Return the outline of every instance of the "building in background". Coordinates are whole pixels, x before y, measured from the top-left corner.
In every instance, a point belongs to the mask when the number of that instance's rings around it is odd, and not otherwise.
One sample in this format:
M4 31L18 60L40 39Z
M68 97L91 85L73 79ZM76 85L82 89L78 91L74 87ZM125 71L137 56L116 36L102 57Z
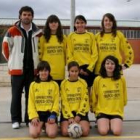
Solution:
M140 64L140 21L138 20L117 20L117 23L118 29L122 31L128 40L130 44L131 44L134 51L134 64ZM1 45L3 38L4 35L8 28L14 24L18 19L16 18L0 18L0 63L4 63L6 62L3 57L1 53L2 50ZM95 34L100 31L101 21L102 20L87 20L87 30L94 33ZM63 25L63 31L65 35L69 34L70 30L70 20L68 19L61 19L62 27ZM33 22L41 28L43 29L44 25L45 25L46 19L34 19L34 21Z

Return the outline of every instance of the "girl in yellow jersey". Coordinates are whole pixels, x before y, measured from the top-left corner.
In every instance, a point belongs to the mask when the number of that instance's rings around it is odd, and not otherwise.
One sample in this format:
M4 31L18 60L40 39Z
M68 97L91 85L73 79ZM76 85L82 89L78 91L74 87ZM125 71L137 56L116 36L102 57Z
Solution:
M89 101L87 85L85 81L83 79L79 78L78 79L79 70L79 66L77 62L73 61L68 64L69 78L62 81L61 86L61 92L62 108L62 112L60 121L61 123L61 131L63 136L68 136L68 125L72 123L77 123L81 125L83 132L83 136L87 136L89 133L90 128L89 127L89 121L88 117L89 107Z
M39 56L41 61L48 61L51 67L51 74L54 80L60 85L61 81L65 78L65 69L66 51L66 38L63 34L62 28L61 25L59 18L55 15L50 15L47 20L45 25L44 32L43 36L40 38L39 43Z
M119 61L119 64L123 66L122 67L123 70L131 66L132 65L134 56L133 51L131 46L128 42L127 40L122 33L123 32L117 31L117 26L115 18L112 14L108 13L104 15L102 21L102 28L101 32L96 34L96 39L99 56L98 59L95 69L95 74L98 76L101 65L102 62L106 56L111 55L115 56ZM122 53L124 53L124 57L122 57ZM123 61L124 58L124 63Z
M54 81L53 81L51 76L50 73L50 66L48 62L46 61L42 61L38 64L37 71L38 69L38 74L34 82L31 83L29 93L29 98L28 111L30 123L29 126L29 132L31 136L31 137L35 138L39 137L40 134L43 126L45 123L45 132L47 133L48 137L52 137L50 138L56 137L58 129L57 122L57 116L59 112L59 88L58 84Z
M84 16L80 15L79 15L75 17L74 23L74 27L75 31L69 34L67 41L67 59L68 63L72 61L76 61L80 65L80 69L79 76L84 79L85 79L88 85L88 87L91 87L93 83L94 78L94 74L93 72L96 62L98 58L98 54L96 45L95 41L95 37L93 33L89 32L86 31L86 24L87 22Z
M127 103L127 94L125 78L122 76L121 75L120 71L121 69L117 58L113 56L110 55L106 57L105 58L101 64L100 75L96 77L93 86L92 93L91 98L92 96L92 112L94 112L97 119L98 130L101 135L106 135L109 131L110 130L112 131L114 135L121 135L122 129L122 125L124 114L124 107Z

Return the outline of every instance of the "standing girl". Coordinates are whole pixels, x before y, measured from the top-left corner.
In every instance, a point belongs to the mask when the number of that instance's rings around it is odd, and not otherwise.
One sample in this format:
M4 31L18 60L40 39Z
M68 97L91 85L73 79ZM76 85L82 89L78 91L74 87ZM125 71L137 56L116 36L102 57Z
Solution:
M92 111L94 112L97 119L98 130L101 135L106 135L109 131L110 130L112 131L114 135L121 135L122 129L122 125L124 113L124 107L127 103L127 98L126 83L124 77L122 76L121 75L120 71L121 69L117 58L113 56L109 55L103 61L101 65L100 74L100 76L96 77L93 86L92 95Z
M94 34L86 31L86 26L87 22L84 16L80 15L79 15L75 17L74 23L74 27L75 31L71 33L68 37L67 46L67 59L68 63L72 61L74 61L78 62L79 66L80 66L80 70L79 75L81 78L85 79L88 85L88 87L91 87L94 79L93 69L94 69L96 62L98 58L97 48L96 47L95 39Z
M117 26L115 18L112 14L108 13L104 15L102 21L102 28L101 32L96 34L97 47L98 49L99 56L95 69L95 74L98 76L101 65L102 62L106 56L111 55L115 56L119 61L119 64L123 66L122 67L123 70L131 66L132 65L134 56L133 51L130 44L129 44L127 40L122 33L123 32L117 31ZM122 52L124 53L124 57L122 56ZM123 62L124 59L124 64Z
M45 130L49 138L50 137L56 137L58 129L57 122L57 117L59 110L59 89L58 84L54 81L53 81L51 76L50 73L50 66L48 62L46 61L42 61L38 64L37 71L38 69L38 74L34 82L31 83L29 93L29 99L28 112L30 121L29 130L30 135L34 138L40 137L39 136L40 134L43 126L45 123L46 128Z
M64 80L61 85L61 92L62 108L62 112L60 121L61 123L61 127L62 135L64 136L68 136L68 125L72 123L77 123L81 125L83 132L83 136L87 136L89 133L90 128L89 127L88 110L89 112L89 100L87 86L86 82L83 79L79 78L78 79L79 70L79 66L77 62L73 61L68 64L69 78Z
M51 69L51 74L54 80L60 85L61 81L65 78L65 71L66 47L66 38L63 34L61 24L59 18L55 15L50 15L47 20L45 26L44 31L44 35L40 38L39 43L39 52L40 60L43 61L48 61L50 65Z

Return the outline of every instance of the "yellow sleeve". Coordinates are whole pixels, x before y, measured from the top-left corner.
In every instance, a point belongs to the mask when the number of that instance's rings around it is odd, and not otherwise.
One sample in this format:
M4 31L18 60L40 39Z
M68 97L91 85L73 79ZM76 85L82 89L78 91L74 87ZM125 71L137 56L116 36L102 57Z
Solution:
M92 90L91 95L91 106L92 112L96 113L94 112L96 112L96 108L98 99L98 90L99 92L98 87L98 79L100 78L96 77L93 84L92 88L91 92Z
M55 88L54 93L54 100L51 112L53 112L57 113L58 116L59 112L59 87L57 83L55 83L55 87L53 88Z
M45 37L42 35L39 39L38 44L39 58L41 62L42 58L44 50Z
M82 115L83 116L87 115L85 114L89 112L89 100L88 87L85 81L82 81L83 85L83 91L81 99L80 107L77 113L78 114Z
M66 65L67 52L66 50L67 46L67 39L65 35L64 36L64 52L65 64Z
M123 85L123 89L124 101L124 107L127 103L127 90L126 81L124 77L122 76Z
M120 41L121 45L120 43L121 50L124 54L125 55L125 59L124 64L125 64L129 67L133 64L134 54L132 47L131 46L129 42L128 44L128 42L124 35L119 31L118 30L118 34L121 42Z
M67 100L67 96L65 90L65 80L64 80L61 85L61 93L60 91L61 95L61 99L62 105L61 107L63 116L65 117L63 118L67 118L66 119L74 117L71 111L69 104Z
M38 118L39 117L37 111L36 112L35 102L34 89L35 82L32 82L30 86L29 92L28 105L28 110L29 120L33 119L34 118Z
M67 54L67 64L72 61L75 61L73 55L73 51L74 53L73 48L71 36L73 35L70 34L67 38L67 52L66 50Z
M93 70L98 59L98 53L97 49L96 42L94 34L91 33L92 44L91 48L92 46L91 51L91 60L92 60L89 65L87 69L91 71L93 71Z

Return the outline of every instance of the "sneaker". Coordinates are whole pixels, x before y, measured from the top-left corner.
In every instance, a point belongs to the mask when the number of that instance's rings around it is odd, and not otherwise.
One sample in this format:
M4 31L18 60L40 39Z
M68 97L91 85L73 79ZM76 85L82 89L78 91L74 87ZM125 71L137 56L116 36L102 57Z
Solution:
M20 125L19 122L15 122L12 124L12 128L15 129L19 129Z

